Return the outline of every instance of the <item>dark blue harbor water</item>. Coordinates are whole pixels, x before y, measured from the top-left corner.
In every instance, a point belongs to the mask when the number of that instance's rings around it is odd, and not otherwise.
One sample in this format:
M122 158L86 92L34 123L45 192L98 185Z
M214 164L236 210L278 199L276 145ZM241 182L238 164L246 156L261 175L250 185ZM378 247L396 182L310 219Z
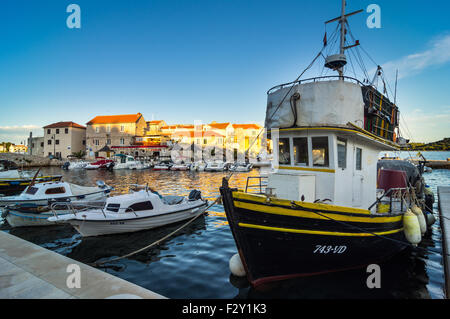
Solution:
M228 264L229 258L237 251L221 205L214 205L206 216L202 217L162 244L132 257L108 264L104 271L171 298L304 298L308 299L337 298L444 298L444 282L443 261L440 253L427 252L423 250L408 250L381 265L381 289L367 289L366 281L369 274L364 269L286 281L262 287L257 290L250 288L247 281L230 275ZM4 229L14 235L84 263L89 263L124 255L152 243L179 227L182 223L153 230L129 234L88 238L83 238L69 226L54 226L50 227L9 229L4 225ZM78 170L74 171L64 171L58 168L45 168L42 172L52 174L63 174L66 181L84 185L94 185L96 180L102 180L115 187L114 195L129 192L129 184L147 184L164 194L187 195L191 189L200 189L204 197L213 200L219 195L218 188L225 173L198 172L132 171L120 170L111 172ZM434 170L425 175L426 182L432 187L436 197L434 212L437 218L431 234L424 238L419 247L441 252L441 233L437 210L437 186L450 184L450 170ZM244 189L247 176L258 176L260 171L254 170L249 173L235 173L231 181L231 186ZM423 152L428 159L444 159L450 156L450 152L441 152L430 154Z

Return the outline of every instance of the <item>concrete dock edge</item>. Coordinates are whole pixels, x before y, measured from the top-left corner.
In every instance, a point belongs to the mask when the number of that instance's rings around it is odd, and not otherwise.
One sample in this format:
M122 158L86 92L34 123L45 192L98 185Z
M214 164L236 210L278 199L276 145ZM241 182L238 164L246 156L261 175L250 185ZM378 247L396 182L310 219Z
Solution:
M59 254L4 232L0 230L0 299L104 299L166 299L165 297L139 286L92 267ZM79 288L75 287L68 288L76 281L72 281L76 272L72 269L79 269Z
M440 221L442 233L442 239L443 255L445 274L445 290L446 298L449 299L450 293L450 186L440 186L437 188L438 196L438 201Z

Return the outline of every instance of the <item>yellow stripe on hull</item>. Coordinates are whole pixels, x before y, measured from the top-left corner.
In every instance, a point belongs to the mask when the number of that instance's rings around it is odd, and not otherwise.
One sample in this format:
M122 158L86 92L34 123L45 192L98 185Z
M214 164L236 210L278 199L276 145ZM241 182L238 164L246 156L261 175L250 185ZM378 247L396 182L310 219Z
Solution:
M295 233L307 234L318 235L343 236L358 237L368 237L378 235L387 235L397 233L403 231L403 228L393 230L384 232L372 233L355 233L333 232L321 231L309 230L295 229L285 228L273 227L258 225L243 223L238 224L240 227L258 229L272 231L284 232Z
M294 170L309 171L322 172L331 173L335 173L335 170L333 169L327 169L313 168L305 167L287 166L275 166L275 169Z
M389 223L398 222L402 220L402 216L396 216L390 217L382 216L384 217L365 216L361 217L357 216L349 216L332 213L324 213L319 211L318 213L307 211L264 205L252 204L238 201L234 201L234 205L235 207L264 213L298 217L316 219L327 220L331 219L344 222L351 222L374 223ZM317 214L320 213L321 215Z
M367 215L371 214L369 210L364 209L325 204L300 202L296 201L296 204L303 208L310 209L327 212L328 211L347 213L363 214ZM237 191L233 192L233 199L238 199L247 200L263 204L267 203L267 196L263 195L250 194L242 192ZM288 200L271 198L270 201L271 204L285 206L290 209L292 201Z

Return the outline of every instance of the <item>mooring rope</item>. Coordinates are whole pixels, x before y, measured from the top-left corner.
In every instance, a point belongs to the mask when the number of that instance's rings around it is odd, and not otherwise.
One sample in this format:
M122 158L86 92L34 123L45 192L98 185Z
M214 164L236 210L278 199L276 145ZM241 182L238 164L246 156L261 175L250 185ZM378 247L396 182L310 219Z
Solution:
M91 266L98 267L106 263L119 261L119 260L132 256L148 249L162 242L189 225L199 217L203 215L206 211L218 202L221 197L222 196L218 196L217 198L200 213L199 213L184 224L170 233L163 237L142 248L139 249L125 255L108 260L105 261L92 263Z

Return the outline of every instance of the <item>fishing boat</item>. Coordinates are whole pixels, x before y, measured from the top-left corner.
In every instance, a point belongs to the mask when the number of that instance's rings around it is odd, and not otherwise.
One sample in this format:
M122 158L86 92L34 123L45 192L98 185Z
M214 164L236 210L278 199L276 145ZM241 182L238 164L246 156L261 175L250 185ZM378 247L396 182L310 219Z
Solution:
M55 181L60 181L63 175L38 175L34 172L29 172L18 169L16 165L12 162L3 160L1 166L4 170L0 171L0 193L4 196L9 196L19 194L28 186L32 183L34 175L36 175L34 183L39 183Z
M97 206L100 202L103 205L112 188L106 185L102 181L98 181L96 187L87 187L65 182L57 181L59 182L49 182L31 185L19 195L15 196L0 197L0 206L2 210L2 217L8 221L9 225L13 227L32 226L41 226L55 224L46 220L53 215L50 207L53 203L58 202L72 203L77 206L95 203ZM70 211L64 206L53 208L57 214L66 214Z
M85 166L85 169L89 170L100 169L113 169L115 163L113 160L107 159L103 157L96 157L96 161Z
M301 79L302 74L322 56L328 47L325 40L322 49L310 65L295 81L273 87L268 92L265 126L274 145L274 172L255 180L261 185L263 180L267 180L266 189L251 193L248 178L246 191L229 187L228 178L224 178L220 190L226 214L238 251L238 257L252 286L295 277L315 275L361 267L387 260L410 246L419 244L423 231L417 199L404 171L392 169L376 169L379 152L397 150L405 140L399 136L398 123L398 106L378 90L376 84L379 77L384 80L382 68L378 67L373 81L367 78L362 81L344 74L348 70L345 52L350 49L358 50L359 41L348 43L347 38L351 33L347 18L363 10L346 14L343 0L341 15L325 24L337 21L340 26L330 38L340 39L339 52L325 55L325 68L337 71L337 75ZM377 186L377 182L384 185L382 189Z
M208 202L202 199L200 191L192 190L188 197L178 196L163 196L147 187L144 189L127 194L110 197L102 208L83 211L67 215L56 215L48 219L52 222L62 222L71 224L83 237L133 232L159 227L192 218L197 215L204 212L207 206Z

